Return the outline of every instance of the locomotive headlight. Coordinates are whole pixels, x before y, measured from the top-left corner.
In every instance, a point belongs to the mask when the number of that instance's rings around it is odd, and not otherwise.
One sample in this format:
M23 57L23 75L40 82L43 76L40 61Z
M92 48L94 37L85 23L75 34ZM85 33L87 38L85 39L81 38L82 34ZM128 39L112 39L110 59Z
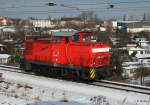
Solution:
M92 53L105 52L109 52L110 48L93 48L92 51Z

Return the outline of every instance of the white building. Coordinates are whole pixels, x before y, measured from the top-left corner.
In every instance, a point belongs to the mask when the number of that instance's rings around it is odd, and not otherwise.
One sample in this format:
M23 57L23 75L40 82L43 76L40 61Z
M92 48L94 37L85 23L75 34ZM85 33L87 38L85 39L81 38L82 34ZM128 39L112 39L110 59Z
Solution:
M140 47L137 47L136 44L127 44L126 50L127 50L129 55L133 55L131 54L135 53L135 57L132 57L133 61L127 62L123 62L122 65L123 71L122 75L125 77L133 77L135 73L136 70L141 67L150 68L150 52L149 41L146 40L146 38L135 38L135 40L134 41L139 44Z
M0 25L8 25L13 24L13 22L10 18L2 16L0 16Z
M130 55L135 52L136 52L136 54L133 61L127 62L123 62L122 65L123 71L122 76L127 77L125 78L133 77L135 73L135 71L142 67L149 68L150 68L150 55L149 50L143 48L133 47L129 47L127 48L129 55Z
M134 76L136 70L141 67L141 63L139 62L124 62L123 61L122 66L123 71L122 76L126 78L129 78Z
M138 60L138 62L146 63L150 63L150 54L139 54L141 55L136 55L136 57Z
M17 31L15 27L13 26L0 26L0 30L3 32L7 32L14 33Z
M127 28L127 32L136 33L143 31L149 31L150 33L150 21L139 21L141 22L137 22L129 23Z
M0 54L0 64L5 64L9 63L11 58L10 59L11 55L7 54Z
M113 20L107 20L109 21L104 21L102 24L102 26L106 28L109 27L113 29L116 29L117 27L117 21Z
M134 33L143 32L141 31L146 31L150 32L150 27L142 27L138 28L134 27L135 28L127 28L127 32Z
M31 19L28 21L32 24L33 24L34 27L43 28L53 28L57 25L54 25L52 21L49 19Z
M6 46L0 43L0 52L3 52L5 47L6 47Z
M3 31L4 32L8 32L15 33L16 32L16 28L13 26L4 26Z
M140 70L140 68L150 68L150 62L147 62L143 61L145 62L139 61L135 62L124 62L122 63L122 67L123 71L122 76L126 78L129 78L134 76L137 70ZM145 57L145 59L146 59L146 58Z
M141 48L137 47L138 48L132 47L134 48L129 48L127 49L129 54L130 55L135 52L136 52L136 55L147 54L150 52L146 49Z
M138 45L142 48L146 49L150 51L150 43L149 45L150 42L145 39L147 38L137 38L136 37L135 42L139 44Z

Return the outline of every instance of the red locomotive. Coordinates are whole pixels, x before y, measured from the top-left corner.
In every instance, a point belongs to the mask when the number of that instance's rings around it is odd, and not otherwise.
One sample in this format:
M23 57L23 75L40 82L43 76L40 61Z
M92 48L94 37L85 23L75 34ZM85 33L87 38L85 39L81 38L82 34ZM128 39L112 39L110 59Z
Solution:
M26 38L25 43L24 59L21 63L21 68L22 68L27 71L31 70L37 74L43 74L49 76L64 78L79 79L90 80L99 79L110 76L111 75L110 64L110 47L108 43L100 43L91 41L91 37L93 37L93 33L91 32L58 32L48 37L34 37Z

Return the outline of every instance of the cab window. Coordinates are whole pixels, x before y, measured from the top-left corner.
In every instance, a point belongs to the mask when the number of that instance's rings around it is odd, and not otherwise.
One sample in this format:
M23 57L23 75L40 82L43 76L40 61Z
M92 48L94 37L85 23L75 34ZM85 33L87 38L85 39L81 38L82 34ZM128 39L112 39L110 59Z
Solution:
M66 37L66 43L69 43L69 37Z
M73 42L81 40L79 39L81 38L77 35L74 35L73 34L72 39Z
M91 41L91 36L87 35L84 35L84 36L83 40L86 41Z

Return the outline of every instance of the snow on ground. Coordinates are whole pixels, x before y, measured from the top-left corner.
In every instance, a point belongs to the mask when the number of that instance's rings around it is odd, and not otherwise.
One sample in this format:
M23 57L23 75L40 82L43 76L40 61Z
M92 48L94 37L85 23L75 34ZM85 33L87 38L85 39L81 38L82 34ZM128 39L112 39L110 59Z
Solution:
M48 78L30 75L24 74L25 75L12 72L0 70L0 73L3 73L3 78L4 78L6 82L4 82L0 83L0 105L148 105L149 100L150 96L131 92L128 92L117 90L101 87L94 86L90 86L82 83L69 82L67 81ZM68 102L63 102L66 101Z

